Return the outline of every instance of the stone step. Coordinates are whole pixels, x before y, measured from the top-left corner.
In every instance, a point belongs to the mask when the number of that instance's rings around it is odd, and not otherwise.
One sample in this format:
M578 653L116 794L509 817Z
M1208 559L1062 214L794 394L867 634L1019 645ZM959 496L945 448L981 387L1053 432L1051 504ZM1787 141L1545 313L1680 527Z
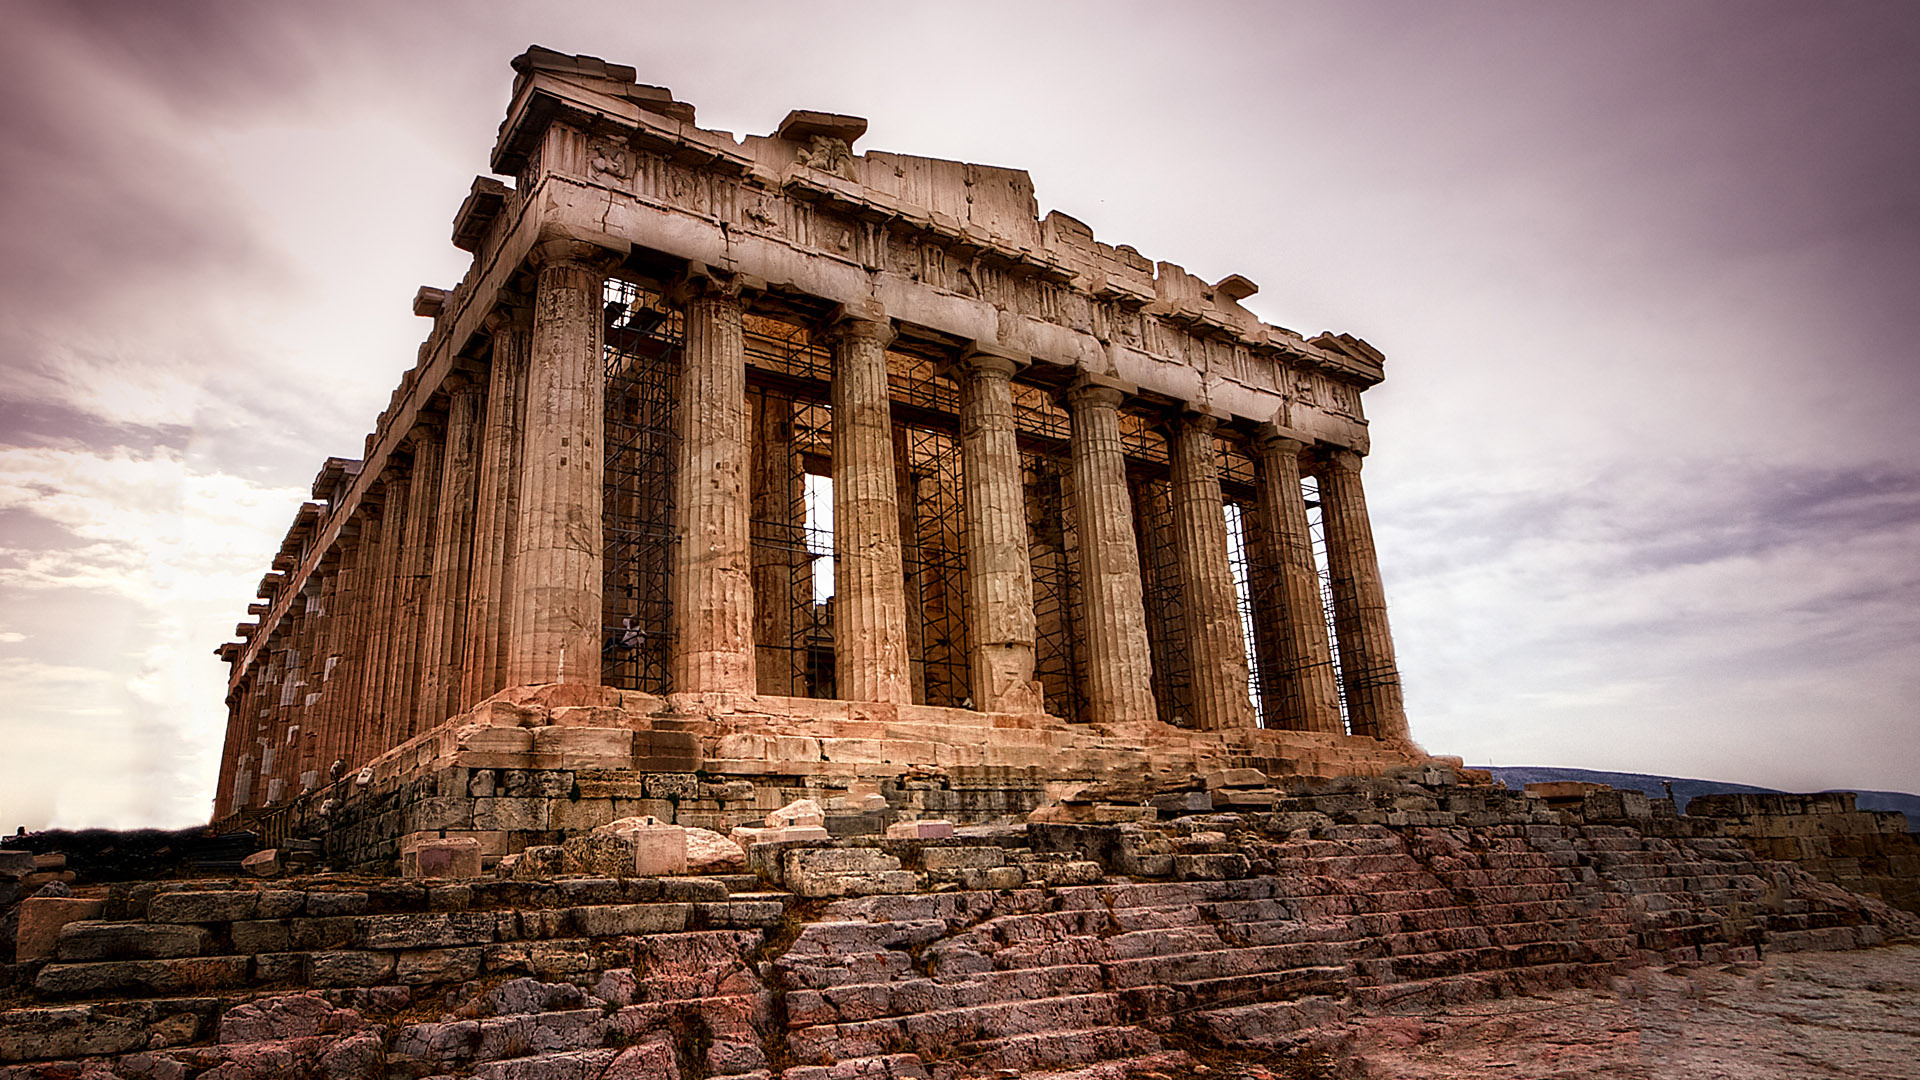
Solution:
M1077 1030L1041 1031L963 1043L944 1054L923 1054L931 1062L957 1062L970 1072L983 1075L991 1070L1011 1069L1022 1075L1100 1062L1122 1060L1162 1050L1164 1046L1157 1034L1135 1026L1104 1025Z
M1349 1009L1342 994L1199 1010L1190 1014L1191 1021L1219 1042L1256 1049L1277 1047L1292 1042L1297 1032L1310 1028L1338 1023L1346 1019Z
M88 961L179 958L197 956L207 951L212 942L212 934L200 926L153 925L142 922L105 922L83 921L68 924L61 928L56 945L56 957L62 961Z
M1263 1001L1291 1001L1304 997L1344 995L1352 984L1355 972L1352 966L1342 964L1287 969L1171 983L1170 988L1180 992L1189 1003L1187 1007L1234 1005Z
M1049 967L980 972L965 978L934 979L916 978L882 982L843 985L825 989L789 990L785 997L789 1024L794 1027L850 1023L941 1010L1099 993L1106 989L1099 965L1060 965Z

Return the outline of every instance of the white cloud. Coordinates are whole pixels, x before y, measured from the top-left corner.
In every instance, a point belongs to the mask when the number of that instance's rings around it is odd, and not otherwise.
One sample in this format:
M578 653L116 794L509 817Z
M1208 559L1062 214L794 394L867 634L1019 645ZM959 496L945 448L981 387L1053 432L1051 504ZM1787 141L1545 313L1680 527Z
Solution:
M0 718L0 740L17 749L1 766L11 814L36 825L179 825L205 819L224 721L224 669L210 650L231 634L301 495L297 489L266 487L238 477L198 472L176 451L88 450L0 448L0 511L55 525L71 542L37 547L0 535L0 598L99 596L114 623L59 646L60 656L6 657L0 664L0 693L10 706Z

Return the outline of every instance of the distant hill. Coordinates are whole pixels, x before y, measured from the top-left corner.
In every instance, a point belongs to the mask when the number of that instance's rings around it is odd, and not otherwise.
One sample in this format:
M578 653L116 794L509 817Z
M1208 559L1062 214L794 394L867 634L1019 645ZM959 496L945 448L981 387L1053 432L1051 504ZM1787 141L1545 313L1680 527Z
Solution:
M1703 795L1725 793L1774 793L1776 789L1726 782L1634 773L1610 772L1572 768L1478 766L1492 773L1495 779L1516 790L1532 782L1573 781L1605 784L1620 789L1640 790L1653 798L1662 798L1667 793L1662 783L1671 783L1676 806L1683 813L1692 798ZM1891 811L1905 814L1911 831L1920 820L1920 795L1899 792L1857 791L1856 805L1862 810Z

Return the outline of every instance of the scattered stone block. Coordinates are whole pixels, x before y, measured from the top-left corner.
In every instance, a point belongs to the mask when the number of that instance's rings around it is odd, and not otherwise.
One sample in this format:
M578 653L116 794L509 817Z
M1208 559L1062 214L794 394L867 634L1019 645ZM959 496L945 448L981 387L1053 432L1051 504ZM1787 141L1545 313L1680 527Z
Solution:
M952 837L955 833L955 828L952 822L939 819L930 819L895 823L887 827L886 837L897 839L940 839Z
M687 873L688 849L685 829L648 816L619 819L597 829L588 837L570 839L561 845L571 872L594 873L617 877L638 876L669 876Z
M474 837L421 837L403 841L401 851L401 877L413 879L462 879L479 877L482 872L482 854L480 842Z
M744 870L747 864L746 852L741 846L716 832L699 828L685 828L687 872L697 874L729 873Z
M768 814L765 819L766 826L770 828L795 828L820 827L824 825L825 813L818 803L811 799L798 800Z
M52 959L56 953L61 930L70 923L100 918L106 903L100 899L61 897L28 897L18 904L15 957L18 962Z
M0 878L18 880L33 872L35 868L33 853L28 851L0 849Z
M281 853L278 848L262 849L242 859L242 869L251 876L265 878L272 878L280 876L284 870Z
M825 841L831 839L831 835L826 828L819 826L804 826L765 828L741 826L732 830L731 839L745 849L754 845L803 841Z
M1233 768L1211 772L1206 778L1207 789L1232 788L1264 788L1271 784L1270 778L1260 770L1248 768Z

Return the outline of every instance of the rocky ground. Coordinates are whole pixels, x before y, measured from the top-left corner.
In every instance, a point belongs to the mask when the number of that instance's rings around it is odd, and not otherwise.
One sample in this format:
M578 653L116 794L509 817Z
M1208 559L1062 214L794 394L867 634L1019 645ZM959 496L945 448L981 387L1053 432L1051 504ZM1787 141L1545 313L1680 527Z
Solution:
M1320 1052L1266 1070L1271 1076L1427 1080L1499 1077L1565 1080L1755 1080L1845 1077L1860 1080L1912 1080L1920 1075L1920 946L1908 945L1848 952L1781 954L1757 964L1648 967L1617 979L1608 991L1574 990L1459 1005L1440 1012L1360 1019L1324 1035ZM1209 1070L1219 1077L1257 1077L1260 1071L1224 1066Z

